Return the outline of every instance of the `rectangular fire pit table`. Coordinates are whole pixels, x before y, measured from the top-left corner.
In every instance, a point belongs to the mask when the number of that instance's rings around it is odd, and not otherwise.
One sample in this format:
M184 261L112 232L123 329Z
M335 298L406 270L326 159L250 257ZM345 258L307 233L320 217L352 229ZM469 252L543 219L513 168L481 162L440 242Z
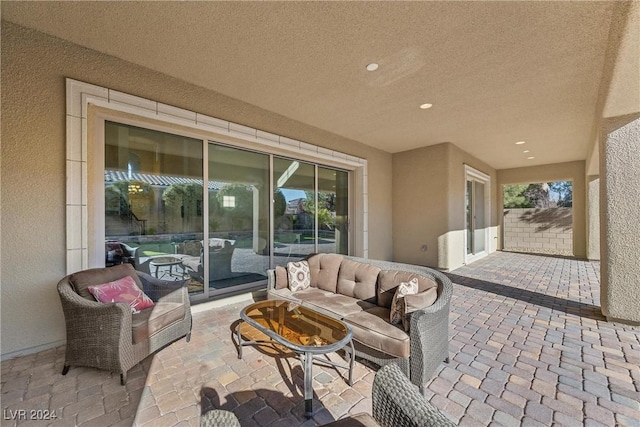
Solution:
M281 300L268 300L252 304L244 308L240 314L242 320L267 336L272 340L266 341L247 341L242 338L240 323L237 328L238 348L238 358L242 359L242 346L269 343L277 343L299 354L303 366L304 382L305 413L309 417L313 415L312 401L313 396L312 383L312 367L314 359L320 363L340 368L348 369L349 377L349 385L352 386L352 378L355 353L352 340L352 332L349 326L341 321L324 315L295 303ZM348 365L336 363L326 358L321 359L316 356L331 353L343 348L346 344L350 345Z

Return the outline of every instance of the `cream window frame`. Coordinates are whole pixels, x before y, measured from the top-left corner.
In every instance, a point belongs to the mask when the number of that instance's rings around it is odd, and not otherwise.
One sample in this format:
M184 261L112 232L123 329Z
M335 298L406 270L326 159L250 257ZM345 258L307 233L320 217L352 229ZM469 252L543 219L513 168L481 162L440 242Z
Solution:
M257 149L268 154L282 155L346 170L352 173L353 190L352 251L355 256L368 257L368 185L367 160L239 124L91 84L67 78L66 86L66 274L89 268L104 266L104 218L100 219L98 214L90 215L93 206L102 206L104 202L96 199L95 192L89 190L90 182L89 173L96 173L93 167L91 172L88 164L99 161L89 157L89 141L99 140L102 129L93 122L102 122L107 119L176 133L209 141L219 142L240 148ZM105 168L103 163L98 169Z

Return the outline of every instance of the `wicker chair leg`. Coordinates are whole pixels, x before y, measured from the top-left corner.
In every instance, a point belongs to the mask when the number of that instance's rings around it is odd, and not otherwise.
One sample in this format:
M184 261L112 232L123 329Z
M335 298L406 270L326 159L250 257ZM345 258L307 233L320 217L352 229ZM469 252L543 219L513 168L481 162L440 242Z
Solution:
M70 368L70 366L69 365L65 365L63 366L62 375L66 375L68 372Z
M451 358L447 357L444 359L444 363L448 364L450 363L450 359Z
M126 385L127 379L127 373L125 372L120 374L120 381L122 386Z

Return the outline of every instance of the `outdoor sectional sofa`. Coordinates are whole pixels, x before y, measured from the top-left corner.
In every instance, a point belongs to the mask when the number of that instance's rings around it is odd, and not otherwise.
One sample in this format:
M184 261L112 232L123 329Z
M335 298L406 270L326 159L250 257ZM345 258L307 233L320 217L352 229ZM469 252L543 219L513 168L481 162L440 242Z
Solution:
M326 315L341 319L351 327L357 356L371 361L381 366L390 363L396 363L415 385L424 391L424 385L432 376L441 362L448 361L448 334L450 301L452 293L452 282L441 272L426 267L331 254L314 254L307 258L310 270L311 286L305 289L292 292L289 288L288 274L286 268L280 266L268 271L268 298L287 300L301 304ZM395 292L399 284L415 278L419 281L419 295L430 289L436 288L437 294L434 304L419 308L407 316L410 326L408 333L403 327L390 324L390 309Z

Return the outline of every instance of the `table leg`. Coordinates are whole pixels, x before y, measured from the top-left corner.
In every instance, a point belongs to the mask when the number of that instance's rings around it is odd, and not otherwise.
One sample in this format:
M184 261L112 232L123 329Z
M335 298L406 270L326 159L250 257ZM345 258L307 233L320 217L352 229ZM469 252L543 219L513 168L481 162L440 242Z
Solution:
M312 374L313 358L313 354L309 353L305 353L304 362L304 387L305 409L306 416L310 418L313 413L313 403Z
M241 328L242 320L240 320L238 324L236 334L237 332L238 346L238 359L242 359L242 345Z
M353 340L350 340L349 344L351 348L350 355L351 356L349 366L349 386L353 386L353 378L352 380L353 375L353 371L355 359L355 350L353 342Z

